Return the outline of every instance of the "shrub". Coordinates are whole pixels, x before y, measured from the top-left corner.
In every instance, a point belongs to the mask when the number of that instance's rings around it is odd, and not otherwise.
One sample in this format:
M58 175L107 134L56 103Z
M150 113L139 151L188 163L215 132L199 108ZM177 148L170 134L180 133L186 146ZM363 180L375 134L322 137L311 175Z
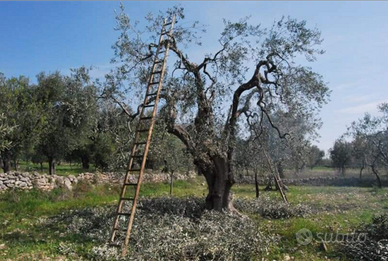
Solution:
M76 183L72 190L74 195L74 198L78 198L90 191L92 190L93 186L93 185L89 183L90 182L83 180L79 180L77 184Z

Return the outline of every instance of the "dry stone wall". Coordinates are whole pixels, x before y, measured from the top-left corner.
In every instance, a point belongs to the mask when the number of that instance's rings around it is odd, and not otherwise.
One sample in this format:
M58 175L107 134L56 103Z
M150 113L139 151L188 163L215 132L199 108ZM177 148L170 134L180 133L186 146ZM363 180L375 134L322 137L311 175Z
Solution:
M124 173L82 173L76 176L72 175L64 176L41 174L37 172L10 172L8 173L0 173L0 191L4 191L10 189L19 189L28 190L33 188L48 191L58 187L65 187L71 190L79 181L84 181L92 183L100 183L121 184L124 177ZM165 182L169 181L170 177L168 174L162 173L145 173L142 182ZM185 180L196 176L196 172L190 172L187 174L174 174L175 179ZM135 175L130 175L129 180L135 183L137 179Z

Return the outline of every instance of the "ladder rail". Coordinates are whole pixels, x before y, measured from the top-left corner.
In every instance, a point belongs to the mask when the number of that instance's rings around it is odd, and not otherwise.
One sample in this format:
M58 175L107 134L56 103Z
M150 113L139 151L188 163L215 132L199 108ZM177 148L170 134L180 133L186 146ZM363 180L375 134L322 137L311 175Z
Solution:
M171 21L167 23L167 18L164 19L155 56L153 62L146 91L139 118L139 122L137 126L130 157L126 168L126 172L123 185L120 192L119 202L116 210L116 214L110 238L110 243L113 244L119 230L119 222L121 216L128 216L129 218L126 222L126 229L120 230L126 232L122 252L122 256L125 256L129 242L132 227L134 220L138 198L139 198L140 190L141 185L151 141L160 94L162 90L163 80L166 68L166 64L170 45L170 41L167 42L165 46L163 46L163 40L165 35L171 38L175 21L175 15L173 15ZM155 95L154 105L149 105L149 97L155 83L158 83L156 91L153 95ZM130 173L134 171L138 171L138 178L136 183L129 183ZM130 212L123 212L123 207L124 201L132 201L132 205L130 208ZM126 197L127 187L130 186L135 187L134 196ZM142 158L140 168L133 169L135 158ZM144 150L142 155L136 155L141 145L144 145ZM151 115L144 115L148 107L153 107ZM147 137L145 141L140 141L141 133L147 133ZM148 129L144 129L142 122L148 122L149 124ZM158 81L154 83L154 76L159 73ZM159 55L164 53L163 60L159 59ZM165 29L168 24L170 27L168 31ZM159 64L161 64L161 68L156 69Z
M144 157L143 158L137 187L136 188L135 195L130 218L127 232L124 245L127 246L129 242L130 233L134 219L136 208L138 198L141 184L142 180L141 178L143 174L145 167L146 162L152 134L155 121L156 111L157 113L157 107L159 100L160 93L162 88L163 80L164 72L165 74L167 55L168 57L169 46L170 42L167 42L167 44L163 60L161 74L159 79L159 83L157 89L157 93L154 104L155 104L154 109L153 107L152 117L148 134L147 141L145 145ZM175 18L175 15L172 19L173 23L171 25L169 33L170 37L172 32ZM161 48L160 44L163 38L163 36L161 33L159 43L159 49ZM151 73L150 79L153 78L153 73ZM153 71L155 70L155 64L154 62ZM147 102L147 95L145 98L145 102ZM156 61L157 57L156 55L154 61ZM163 32L164 27L163 25L162 32ZM124 249L126 252L126 247ZM166 23L166 19L164 23ZM125 251L124 253L123 255L125 255Z
M288 203L288 200L284 192L280 179L279 175L277 170L273 168L273 164L272 161L266 152L266 151L264 148L263 151L270 169L273 174L275 182L275 186L278 188L282 198L285 203Z

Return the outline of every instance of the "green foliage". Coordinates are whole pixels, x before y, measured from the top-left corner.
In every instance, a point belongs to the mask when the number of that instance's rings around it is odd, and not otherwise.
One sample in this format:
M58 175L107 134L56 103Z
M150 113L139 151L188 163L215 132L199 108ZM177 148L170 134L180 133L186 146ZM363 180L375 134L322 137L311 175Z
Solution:
M352 152L352 148L351 143L348 142L340 139L336 140L333 147L330 151L330 157L332 161L334 167L339 168L337 169L341 170L342 174L345 174L345 170L348 165L350 164L351 160Z
M45 105L45 109L47 120L42 132L40 141L37 152L46 156L51 164L56 160L62 159L68 154L73 151L78 151L81 158L85 155L82 151L95 124L96 104L97 100L96 93L96 87L89 82L89 78L84 68L78 70L74 70L71 76L61 76L58 72L48 75L41 73L38 77L38 82L37 91L40 95L41 102Z
M18 78L10 78L8 79L0 72L0 125L1 133L0 131L2 145L0 150L1 156L6 163L9 164L10 160L19 157L22 152L22 150L27 151L36 143L41 126L44 120L41 115L42 109L40 105L36 100L35 93L27 78L21 76ZM8 171L5 166L4 165L4 170Z

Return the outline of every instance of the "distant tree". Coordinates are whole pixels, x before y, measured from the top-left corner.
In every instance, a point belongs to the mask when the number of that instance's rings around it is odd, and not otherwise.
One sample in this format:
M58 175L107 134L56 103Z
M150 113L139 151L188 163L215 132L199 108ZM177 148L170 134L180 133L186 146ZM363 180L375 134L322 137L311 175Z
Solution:
M167 132L165 128L166 126L161 122L156 126L155 130L155 134L152 140L152 145L150 154L152 154L153 159L158 162L163 164L163 171L169 173L170 177L170 194L173 195L173 184L175 177L174 175L179 171L187 167L187 158L191 159L190 155L187 151L183 143L178 139L174 136Z
M43 129L37 151L47 157L49 164L49 174L55 174L56 162L75 150L82 148L90 133L95 124L94 115L96 108L96 87L91 84L88 72L84 67L77 70L72 70L71 76L63 76L58 72L47 75L43 73L38 75L38 85L37 90L40 94L40 98L45 107L47 120L47 124Z
M255 186L255 190L256 198L258 198L260 193L258 179L259 175L263 175L264 173L269 171L268 167L263 154L263 148L261 143L259 139L254 139L254 135L246 140L239 139L237 142L235 159L236 163L235 162L236 166L246 171L246 175L250 176L249 171L253 172L254 176ZM243 175L243 173L240 174Z
M17 160L23 151L33 146L37 139L40 127L44 119L41 115L41 108L39 103L37 103L33 90L29 82L28 78L21 76L18 78L11 78L7 79L4 74L0 73L0 112L1 116L0 123L2 127L1 136L1 141L2 145L0 151L1 157L3 162L2 167L5 173L11 169L11 160L15 162L15 167L17 167Z
M292 116L317 111L326 101L329 91L321 76L310 69L297 63L302 58L312 61L323 52L315 47L322 42L319 30L307 28L305 21L298 21L288 17L275 22L268 30L256 25L250 25L247 18L236 22L225 21L219 40L220 47L217 51L207 50L203 60L192 60L186 53L186 47L192 44L201 45L198 28L203 28L196 22L191 26L181 21L174 28L173 36L164 40L163 45L170 45L168 73L165 78L165 87L167 91L162 96L161 106L166 109L159 116L165 120L169 132L181 140L192 156L194 163L206 179L209 191L206 200L206 208L220 210L224 208L233 209L230 194L231 188L235 182L233 167L233 160L238 126L243 124L243 118L255 115L264 122L272 122L271 113L280 108ZM130 19L123 10L117 14L117 29L121 34L114 46L115 56L113 61L117 63L117 70L108 75L106 81L106 92L110 98L137 107L135 99L124 95L143 89L147 81L157 45L155 43L159 34L163 17L176 14L179 21L184 19L183 8L174 8L157 16L147 15L148 26L137 27L138 23ZM138 114L128 115L130 119Z
M306 160L310 147L310 143L317 135L316 131L321 125L320 120L315 118L311 115L306 114L295 117L292 116L279 110L271 115L273 120L278 126L282 126L282 130L288 135L283 138L279 137L279 133L274 129L272 127L270 123L265 124L261 124L261 126L254 125L250 127L256 128L254 134L260 141L262 149L266 151L268 156L279 174L280 178L285 178L284 169L286 168L290 169L294 167L297 171L305 165Z
M324 151L319 149L315 144L308 149L307 157L308 161L308 166L312 169L321 163L325 155L325 153Z
M348 130L347 135L353 136L353 154L361 166L360 173L360 177L361 179L362 172L365 167L370 167L373 173L375 174L378 186L382 188L381 175L381 169L388 167L388 104L380 104L379 109L383 115L380 117L373 117L368 113L361 119L352 123Z
M120 107L115 103L108 99L104 99L104 95L100 95L98 102L99 111L98 116L97 125L91 136L92 142L91 150L93 151L92 156L94 164L99 168L107 170L112 170L116 171L125 169L130 156L133 139L135 131L136 120L129 119ZM127 112L132 112L131 108L126 108Z
M352 153L352 148L351 143L348 142L342 139L337 139L339 140L336 140L333 147L330 151L330 157L332 161L334 167L338 168L342 175L345 175L346 169L350 164L351 163Z
M7 136L12 133L13 129L17 126L9 126L5 115L2 112L0 115L0 151L3 151L10 148L12 144L12 141L7 139Z

